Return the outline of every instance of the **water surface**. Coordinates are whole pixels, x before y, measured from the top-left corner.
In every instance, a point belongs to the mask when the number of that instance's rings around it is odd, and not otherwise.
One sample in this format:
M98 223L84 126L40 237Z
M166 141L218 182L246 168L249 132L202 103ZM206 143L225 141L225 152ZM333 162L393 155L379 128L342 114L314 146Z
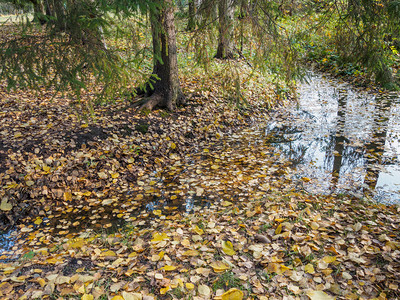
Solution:
M366 196L384 203L400 203L400 168L399 164L400 152L400 108L398 95L357 89L348 84L317 74L311 74L309 82L301 84L298 91L298 103L290 108L286 115L282 116L266 127L265 134L267 141L278 149L292 162L296 169L298 177L306 177L308 181L303 184L307 190L316 193L342 192L349 193L362 197Z

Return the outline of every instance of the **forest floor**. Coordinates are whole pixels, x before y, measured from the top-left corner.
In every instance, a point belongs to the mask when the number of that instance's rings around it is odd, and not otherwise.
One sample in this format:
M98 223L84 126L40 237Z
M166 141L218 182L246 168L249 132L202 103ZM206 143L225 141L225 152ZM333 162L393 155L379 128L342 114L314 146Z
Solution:
M147 114L138 114L130 102L121 101L97 107L92 116L78 115L75 101L47 92L38 96L26 91L8 92L3 85L0 89L0 166L1 226L12 230L10 239L15 238L15 245L0 254L0 298L9 299L332 299L395 299L400 297L400 207L365 202L345 195L320 196L307 194L300 183L290 180L290 162L285 161L269 146L253 137L249 127L265 125L281 107L270 110L266 104L278 100L271 87L256 84L244 93L249 104L239 108L221 97L223 78L215 74L205 81L182 77L182 85L189 103L172 113L160 110Z

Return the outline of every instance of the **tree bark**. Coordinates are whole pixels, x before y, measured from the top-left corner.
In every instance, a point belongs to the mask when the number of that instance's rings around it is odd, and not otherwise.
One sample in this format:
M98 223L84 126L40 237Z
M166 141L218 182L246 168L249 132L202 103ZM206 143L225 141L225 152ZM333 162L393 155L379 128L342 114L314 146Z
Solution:
M30 1L33 5L34 12L33 21L38 22L42 25L46 23L46 21L44 17L44 9L43 4L41 0L30 0Z
M188 21L187 30L189 30L190 31L195 29L196 25L195 19L196 11L196 7L195 0L189 0L188 3Z
M146 109L152 110L157 106L162 108L166 108L172 111L179 105L184 104L184 97L180 85L178 74L176 39L176 33L174 21L174 7L171 0L165 0L160 8L150 13L151 24L153 43L153 75L150 81L155 80L153 84L147 83L146 92L149 97L139 110Z
M217 58L225 59L229 58L233 58L233 45L232 41L233 33L233 25L234 9L233 0L220 0L218 5L219 25L219 42L216 55L214 56Z

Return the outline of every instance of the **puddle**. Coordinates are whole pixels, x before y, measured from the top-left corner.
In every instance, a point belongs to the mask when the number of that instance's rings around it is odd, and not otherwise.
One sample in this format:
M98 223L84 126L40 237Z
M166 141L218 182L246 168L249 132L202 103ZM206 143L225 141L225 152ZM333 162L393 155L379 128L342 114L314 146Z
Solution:
M309 83L300 85L298 104L291 109L287 115L268 125L265 131L265 139L291 161L296 170L297 177L305 177L311 181L303 183L306 190L316 193L350 193L360 197L366 194L379 202L389 204L400 203L400 168L399 164L400 154L400 107L398 95L376 94L358 90L347 84L334 80L326 78L318 74L312 74Z
M169 218L172 212L187 213L194 211L201 212L204 207L215 205L221 209L233 203L268 197L269 193L278 190L300 191L304 189L314 193L351 193L361 197L366 194L381 203L399 203L400 183L400 105L397 97L377 95L356 90L350 86L340 82L327 79L320 75L313 75L309 84L302 84L299 89L299 104L277 113L273 120L239 132L225 135L217 144L199 145L199 152L177 160L158 173L145 174L126 191L108 195L94 191L81 203L67 203L62 207L56 207L35 219L28 220L23 238L13 242L10 238L16 233L0 236L0 255L3 259L9 253L16 255L42 247L49 247L89 232L119 232L127 223L145 227L157 217Z

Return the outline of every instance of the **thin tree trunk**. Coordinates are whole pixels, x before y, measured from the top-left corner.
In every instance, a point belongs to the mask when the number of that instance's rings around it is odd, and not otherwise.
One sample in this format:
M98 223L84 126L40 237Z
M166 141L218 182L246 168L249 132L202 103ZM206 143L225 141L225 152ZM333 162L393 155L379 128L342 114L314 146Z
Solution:
M151 22L153 42L153 71L155 83L152 84L153 89L149 89L150 84L147 85L147 94L151 95L142 106L140 109L146 108L152 110L155 106L166 108L172 111L176 106L184 103L184 97L180 85L178 74L176 39L176 34L174 20L174 7L171 0L165 0L163 6L158 10L151 12L150 18Z
M33 21L38 22L43 25L44 23L45 25L44 11L43 2L42 4L41 0L32 0L30 1L33 5L34 12Z
M190 31L195 29L196 25L195 19L196 13L196 9L195 0L189 0L188 3L188 21L187 30L189 30Z
M215 57L224 59L233 57L233 46L232 42L233 34L233 28L234 6L232 0L220 0L218 5L219 23L219 42L217 50Z

